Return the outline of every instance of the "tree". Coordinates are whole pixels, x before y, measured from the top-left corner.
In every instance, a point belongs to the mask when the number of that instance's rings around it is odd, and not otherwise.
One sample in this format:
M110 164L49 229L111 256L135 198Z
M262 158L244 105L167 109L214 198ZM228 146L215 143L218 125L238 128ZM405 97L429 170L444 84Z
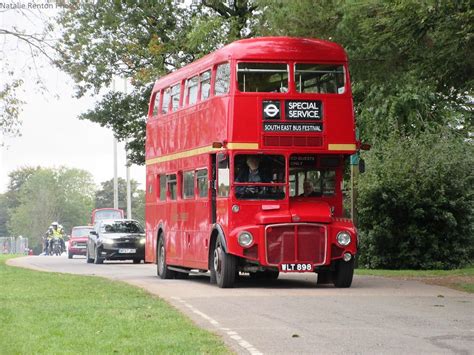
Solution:
M8 230L10 235L22 235L29 238L30 246L37 247L41 245L41 239L51 222L57 221L63 225L66 231L70 231L73 226L88 224L93 203L94 185L90 173L82 170L63 168L55 169L35 168L32 173L21 185L16 194L16 205L9 210ZM25 168L10 174L10 176L20 176L30 168Z
M132 218L136 219L143 223L145 219L145 208L144 203L145 199L145 195L144 191L138 188L139 183L132 179L130 182L131 187L132 205ZM104 208L113 207L114 201L114 188L113 179L101 183L101 188L95 193L95 208ZM118 207L124 210L126 215L127 208L126 195L126 180L118 177Z

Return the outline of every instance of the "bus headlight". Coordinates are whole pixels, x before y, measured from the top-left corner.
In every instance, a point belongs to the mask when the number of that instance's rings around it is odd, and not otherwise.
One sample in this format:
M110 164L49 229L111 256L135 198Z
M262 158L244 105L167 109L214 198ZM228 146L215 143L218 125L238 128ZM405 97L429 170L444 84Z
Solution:
M253 242L253 236L250 232L246 231L242 231L238 236L238 243L243 247L249 247Z
M351 237L349 233L345 231L342 231L337 234L337 243L342 246L346 246L350 244L351 240Z

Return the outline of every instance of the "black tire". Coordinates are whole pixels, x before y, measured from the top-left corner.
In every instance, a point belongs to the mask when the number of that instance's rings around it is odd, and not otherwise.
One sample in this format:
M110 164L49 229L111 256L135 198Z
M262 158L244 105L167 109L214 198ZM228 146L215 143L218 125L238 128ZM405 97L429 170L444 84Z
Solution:
M231 288L234 286L236 270L237 260L235 256L225 252L219 239L217 239L215 245L213 253L212 260L211 268L215 270L216 281L217 285L221 288Z
M104 260L101 256L100 258L99 252L99 248L96 247L95 250L94 264L103 264Z
M321 271L319 272L318 273L317 280L317 284L321 285L324 284L328 284L333 283L333 276L331 272L329 271Z
M158 276L162 279L171 279L175 278L176 274L176 272L172 270L169 269L167 264L166 263L166 252L165 248L164 239L161 235L159 238L158 245L156 250L157 256L156 254L157 266L157 276Z
M86 253L86 262L89 263L93 263L94 261L94 259L89 257L89 251L87 246Z
M133 263L136 264L140 264L141 263L141 259L133 259Z
M73 254L69 252L68 253L68 259L72 259L73 258Z
M354 257L350 261L346 262L342 260L338 260L336 264L336 268L333 277L333 282L335 287L342 288L346 288L350 287L353 279L354 269Z

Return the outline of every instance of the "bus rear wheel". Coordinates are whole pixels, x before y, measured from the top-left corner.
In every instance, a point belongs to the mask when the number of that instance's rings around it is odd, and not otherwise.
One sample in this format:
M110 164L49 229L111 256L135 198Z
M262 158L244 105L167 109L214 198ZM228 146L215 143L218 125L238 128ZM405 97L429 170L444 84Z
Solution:
M346 288L350 287L353 279L354 268L355 262L353 257L350 261L338 260L336 264L336 268L333 275L333 282L335 287L342 288Z
M156 256L157 264L157 276L158 276L162 279L173 279L175 276L175 272L172 270L168 269L168 265L166 263L166 254L164 240L162 236L161 236L158 243L157 250L157 258Z
M235 281L235 277L237 264L236 257L232 255L225 252L223 248L220 240L218 239L215 244L212 260L212 264L211 266L215 275L217 285L221 288L229 288L233 287Z

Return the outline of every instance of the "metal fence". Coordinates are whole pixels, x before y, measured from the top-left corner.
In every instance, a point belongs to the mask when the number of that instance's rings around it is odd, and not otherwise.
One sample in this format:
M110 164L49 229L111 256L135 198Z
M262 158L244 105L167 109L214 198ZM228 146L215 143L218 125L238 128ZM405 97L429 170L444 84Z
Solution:
M28 239L21 236L17 237L0 237L0 254L27 254L29 250L28 247Z

